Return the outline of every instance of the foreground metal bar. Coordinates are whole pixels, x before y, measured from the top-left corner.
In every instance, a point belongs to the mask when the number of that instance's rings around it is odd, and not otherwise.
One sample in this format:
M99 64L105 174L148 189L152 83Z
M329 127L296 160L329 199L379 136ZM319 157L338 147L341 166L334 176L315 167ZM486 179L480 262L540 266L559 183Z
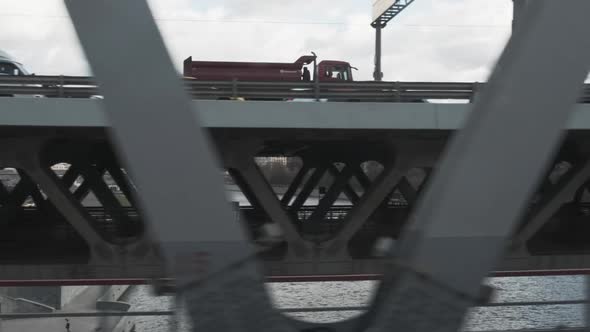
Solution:
M507 240L523 211L558 143L579 89L587 74L590 56L590 42L587 37L587 14L590 10L590 2L583 0L571 0L566 4L555 1L533 1L523 16L523 25L516 30L501 57L486 89L478 99L464 129L455 136L431 184L425 193L397 249L400 266L392 271L381 285L377 297L378 306L364 322L378 331L456 331L460 328L467 308L483 300L481 282L496 265L504 251ZM487 195L480 194L483 187Z
M586 301L587 301L584 307L584 317L586 329L587 332L590 328L590 276L586 276L584 277L585 289Z
M65 2L82 45L105 96L104 109L113 124L115 142L139 192L138 203L144 212L164 255L168 269L177 279L179 290L186 303L193 331L231 331L239 328L243 331L290 331L283 320L270 318L278 316L271 304L263 284L263 278L253 260L254 251L240 225L235 222L223 189L223 180L215 164L208 139L202 131L199 119L193 115L189 99L183 90L146 1L142 0L119 1L67 0ZM173 174L182 181L172 184L160 174ZM191 153L182 153L180 146L187 143L191 144ZM224 294L234 294L246 305L236 305L235 299ZM197 222L193 217L195 210L202 216ZM159 117L163 110L168 110L166 118ZM141 125L136 124L138 118L142 118ZM134 47L129 47L129 41L133 41ZM107 17L109 24L103 24ZM153 133L167 133L162 136Z
M0 319L46 318L67 317L131 317L154 316L170 316L175 314L175 311L131 311L127 312L121 311L76 312L31 313L10 313L0 314ZM566 300L562 301L547 301L545 302L533 301L494 303L483 304L477 307L500 307L523 306L542 306L571 305L586 304L590 303L588 300ZM288 313L319 312L335 312L358 311L364 311L368 309L368 306L338 306L336 307L307 307L279 308L279 312Z
M8 279L0 280L0 287L25 287L48 286L73 286L106 285L150 285L153 279L137 278L111 278L79 279L40 279L34 280ZM281 275L267 276L264 282L271 283L313 282L338 281L342 282L353 281L361 281L382 280L384 275L377 273L366 273L364 274L342 274L338 275L334 274L298 275ZM527 277L550 276L567 276L590 275L590 268L543 270L526 270L498 271L490 273L489 277L503 278L506 277ZM174 280L165 279L166 282L173 282Z

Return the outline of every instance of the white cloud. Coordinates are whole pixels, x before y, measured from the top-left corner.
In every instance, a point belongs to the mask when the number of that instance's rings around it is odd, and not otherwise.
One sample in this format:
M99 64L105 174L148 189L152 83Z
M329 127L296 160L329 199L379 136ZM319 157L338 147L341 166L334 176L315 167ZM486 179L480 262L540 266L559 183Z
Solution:
M354 0L325 0L303 4L289 0L262 1L244 0L193 1L189 0L150 0L150 5L155 15L175 65L180 69L183 59L192 55L195 59L261 61L293 61L303 54L315 51L321 59L347 60L360 69L355 79L372 79L374 46L374 30L369 26L371 13L370 1ZM511 0L490 1L486 0L416 0L408 9L386 27L383 33L383 69L386 80L484 80L510 33ZM41 74L83 75L88 73L88 68L61 0L0 0L0 48L20 59L31 71ZM282 24L277 22L338 23L343 24Z

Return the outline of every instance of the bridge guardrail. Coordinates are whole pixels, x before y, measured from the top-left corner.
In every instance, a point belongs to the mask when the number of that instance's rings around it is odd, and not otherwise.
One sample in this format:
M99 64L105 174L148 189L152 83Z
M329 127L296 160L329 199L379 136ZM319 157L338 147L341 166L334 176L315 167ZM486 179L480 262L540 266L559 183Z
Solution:
M470 99L473 93L474 83L451 82L453 83L437 82L344 82L340 83L328 82L263 82L231 81L199 81L191 79L183 79L187 91L194 99L232 99L236 98L253 99L321 99L351 101L419 101L423 99ZM61 76L5 76L0 78L0 96L27 95L42 95L50 97L85 98L100 94L100 90L91 77Z
M485 89L485 83L473 82L375 82L371 81L349 82L268 82L230 81L200 81L192 79L183 79L187 92L195 99L235 99L240 98L258 100L273 100L302 99L338 101L410 102L421 102L427 100L463 100L472 101L475 95ZM94 95L100 95L100 90L91 77L63 76L0 76L0 96L27 95L43 95L49 97L76 98L87 98ZM585 84L581 92L579 102L584 103L590 102L590 84Z

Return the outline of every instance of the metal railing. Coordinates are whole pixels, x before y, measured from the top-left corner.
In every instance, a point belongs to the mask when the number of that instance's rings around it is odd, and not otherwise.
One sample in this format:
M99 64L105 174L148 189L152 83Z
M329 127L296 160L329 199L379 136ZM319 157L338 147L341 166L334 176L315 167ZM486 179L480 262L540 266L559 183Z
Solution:
M486 86L482 83L454 82L378 82L374 81L358 82L264 82L228 81L200 81L192 79L183 79L185 86L189 94L195 99L214 99L278 100L303 99L337 101L410 102L421 102L427 100L473 100L474 96ZM49 97L70 98L87 98L101 93L92 77L58 76L0 76L0 96L27 95L40 95ZM581 93L580 102L590 102L590 85L586 85Z
M37 313L4 313L0 314L0 319L45 318L68 317L93 317L116 316L171 316L176 313L172 310L156 310L152 311L99 311L65 312ZM473 307L504 307L527 306L573 305L590 304L589 300L562 300L560 301L535 301L501 302L485 303ZM333 312L352 311L364 311L369 308L366 306L329 306L325 307L304 307L278 308L279 311L287 313Z

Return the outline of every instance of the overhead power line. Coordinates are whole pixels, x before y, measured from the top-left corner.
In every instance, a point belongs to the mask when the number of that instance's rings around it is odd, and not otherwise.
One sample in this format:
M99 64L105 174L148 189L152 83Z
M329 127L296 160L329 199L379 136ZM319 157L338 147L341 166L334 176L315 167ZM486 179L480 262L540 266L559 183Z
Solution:
M287 25L321 25L344 26L352 26L367 27L367 24L332 21L296 21L268 20L264 19L260 20L226 19L211 19L189 18L163 18L155 18L156 21L163 22L177 22L200 23L231 24L264 24ZM416 28L446 28L469 29L510 29L510 25L478 24L399 24L395 23L394 27ZM42 15L23 13L7 13L5 14L0 14L0 17L30 17L44 19L69 19L68 15Z

